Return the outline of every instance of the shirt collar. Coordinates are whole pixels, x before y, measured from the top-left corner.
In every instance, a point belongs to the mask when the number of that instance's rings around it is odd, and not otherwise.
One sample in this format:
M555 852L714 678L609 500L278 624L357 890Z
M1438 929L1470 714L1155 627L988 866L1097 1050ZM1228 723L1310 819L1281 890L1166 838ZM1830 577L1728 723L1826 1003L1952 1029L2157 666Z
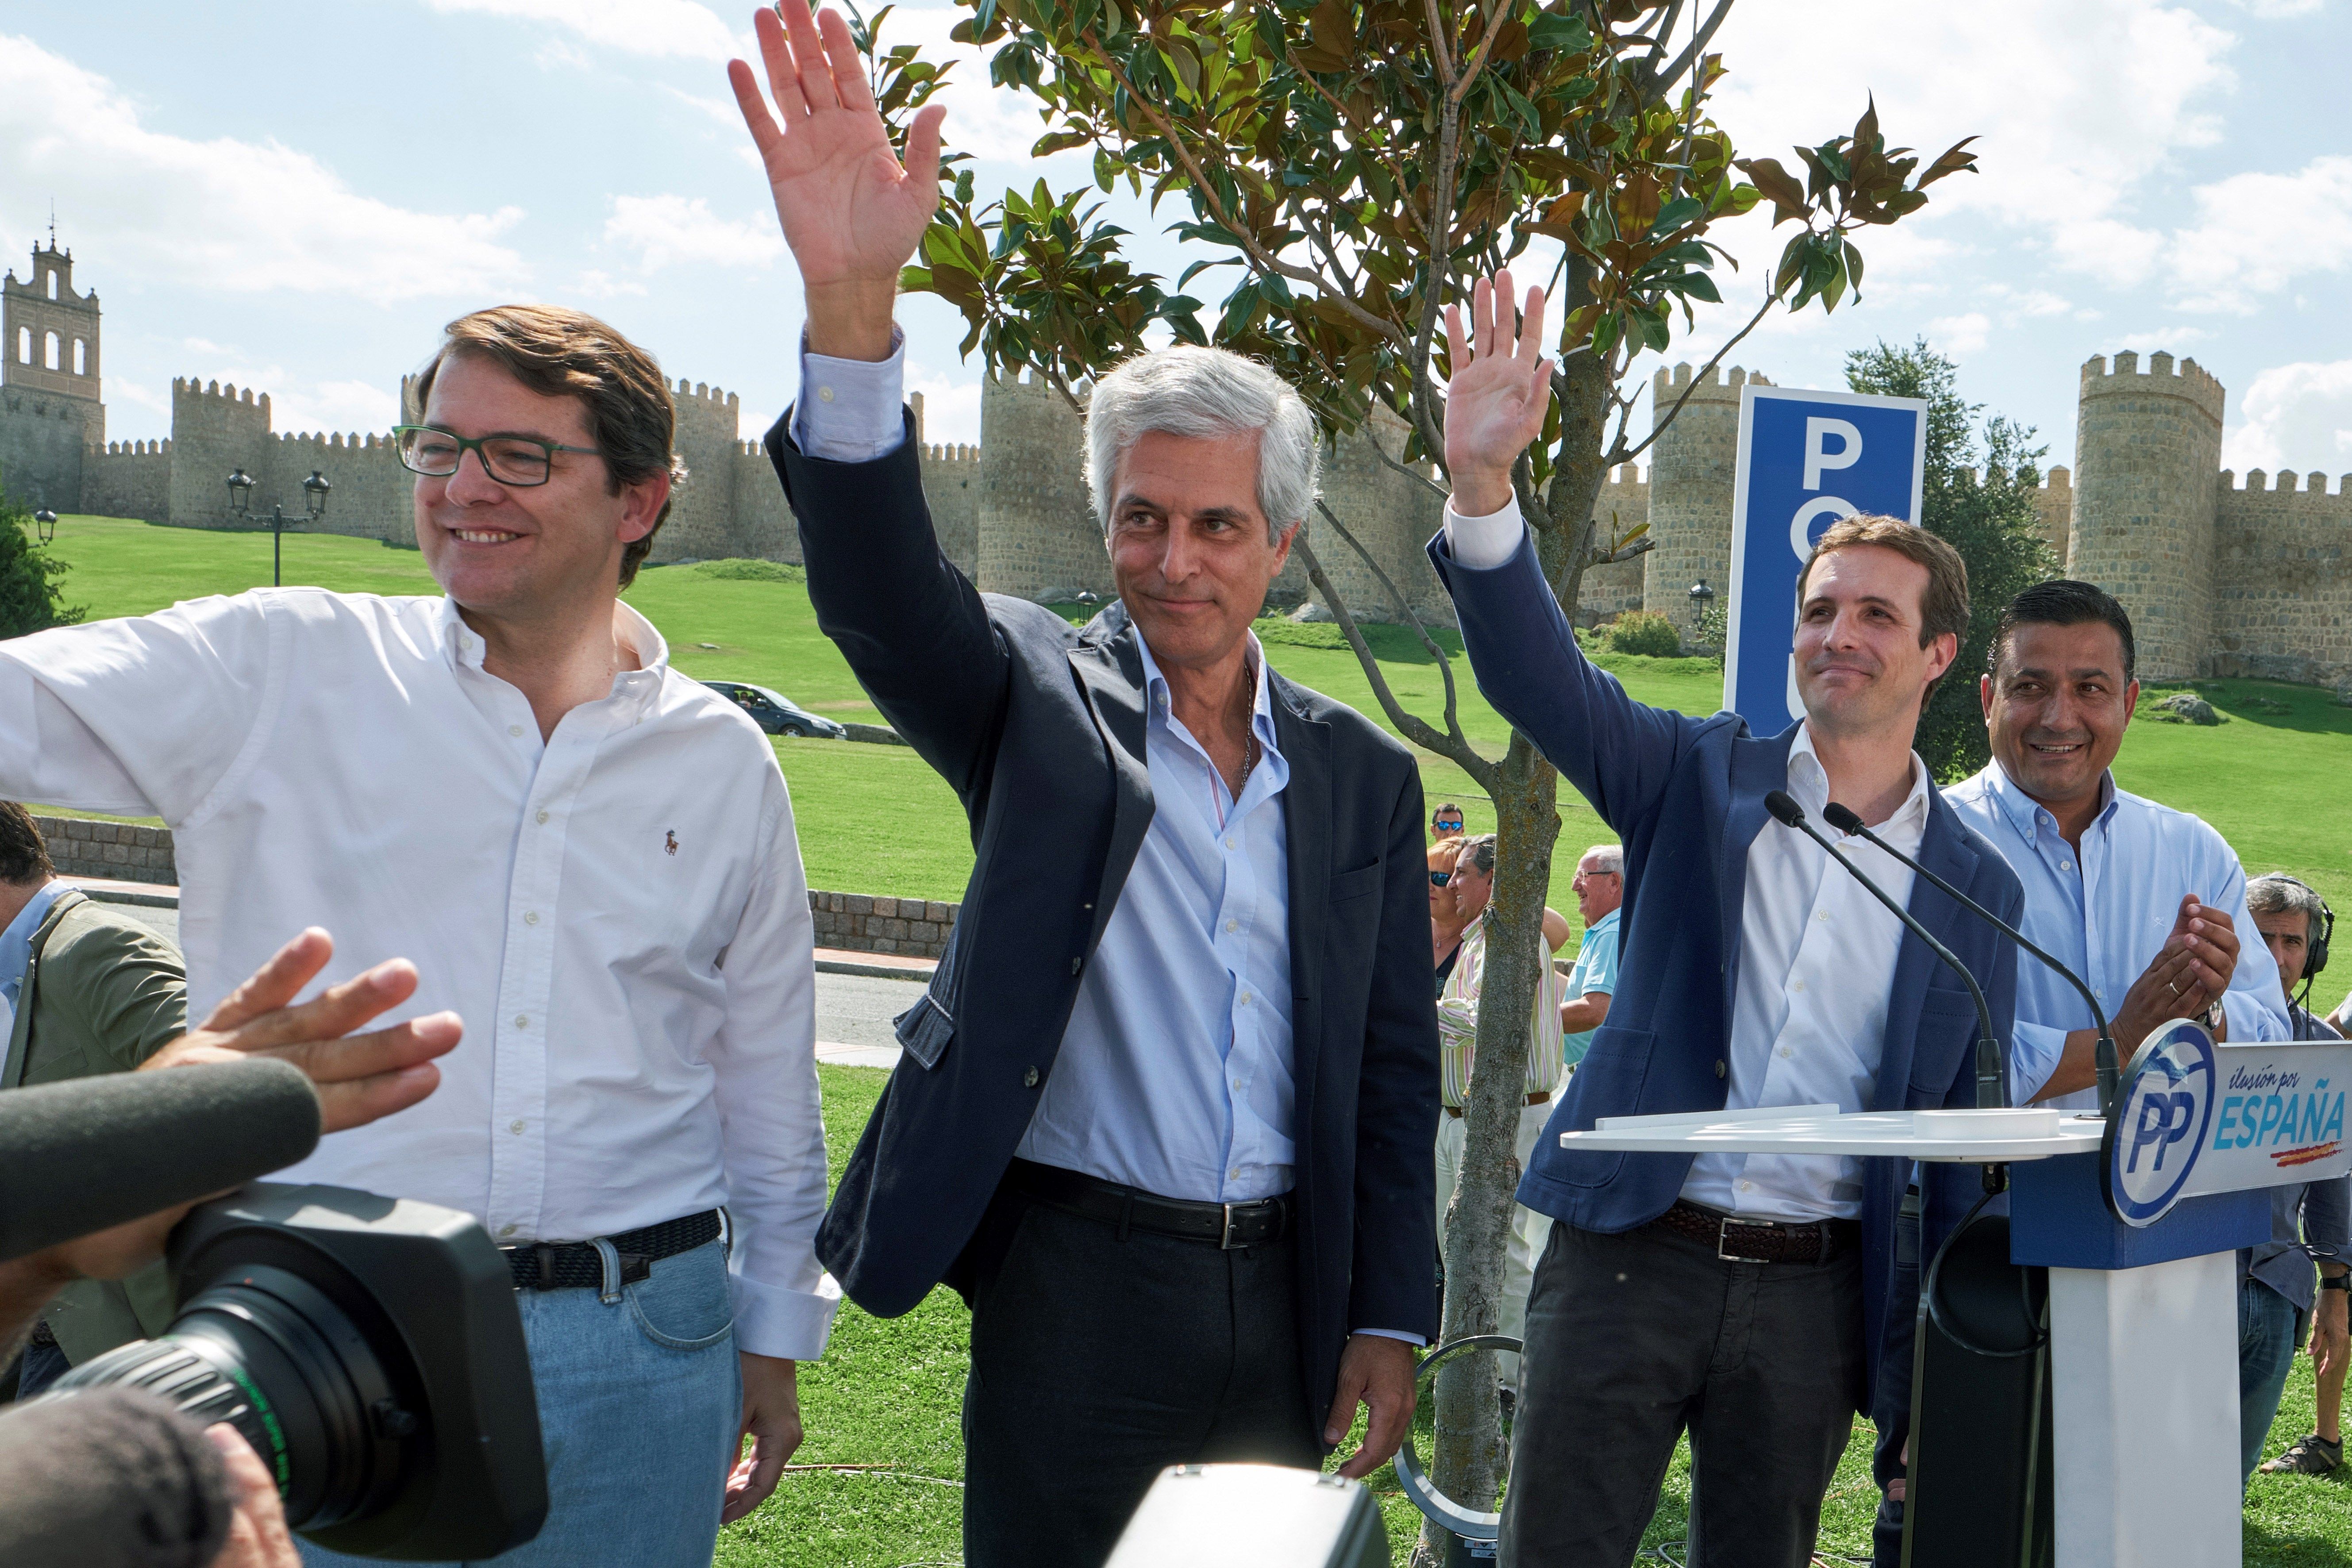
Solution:
M0 994L14 1003L30 959L30 940L56 902L69 887L66 883L53 879L35 893L5 929L0 929Z
M1612 910L1586 928L1589 935L1601 931L1617 922L1622 911L1622 904L1619 908Z
M1254 688L1251 726L1265 756L1280 755L1272 712L1271 690L1263 647L1254 632L1245 632L1247 665ZM1168 685L1146 640L1138 632L1136 640L1144 670L1147 704L1153 723L1166 720L1171 697Z
M1828 801L1826 775L1811 739L1809 722L1801 722L1790 752L1787 773L1789 789L1811 815L1818 816ZM1911 755L1911 789L1904 802L1885 823L1872 824L1876 829L1915 819L1924 822L1928 810L1929 772L1915 750Z
M639 669L615 676L614 695L634 694L646 701L659 688L670 664L668 644L653 623L626 602L615 601L616 627L636 652ZM454 601L445 594L436 606L436 630L446 655L457 668L482 670L487 651L485 641L466 623Z
M2029 843L2035 841L2041 823L2048 821L2055 832L2055 817L2015 783L1996 757L1984 770L1988 790L2020 837ZM2101 807L2091 825L2104 827L2111 822L2121 800L2110 770L2101 775Z

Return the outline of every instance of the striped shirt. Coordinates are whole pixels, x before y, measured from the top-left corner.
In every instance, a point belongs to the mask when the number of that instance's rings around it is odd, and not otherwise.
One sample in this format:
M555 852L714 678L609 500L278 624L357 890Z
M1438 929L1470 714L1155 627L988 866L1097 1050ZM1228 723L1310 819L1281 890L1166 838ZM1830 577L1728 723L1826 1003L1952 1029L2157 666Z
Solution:
M1482 917L1464 931L1456 963L1441 994L1438 1005L1443 1098L1445 1106L1461 1109L1473 1067L1477 1004L1486 952L1486 922ZM1533 1030L1525 1078L1526 1092L1530 1094L1556 1091L1565 1073L1560 1011L1566 983L1545 952L1533 1009Z

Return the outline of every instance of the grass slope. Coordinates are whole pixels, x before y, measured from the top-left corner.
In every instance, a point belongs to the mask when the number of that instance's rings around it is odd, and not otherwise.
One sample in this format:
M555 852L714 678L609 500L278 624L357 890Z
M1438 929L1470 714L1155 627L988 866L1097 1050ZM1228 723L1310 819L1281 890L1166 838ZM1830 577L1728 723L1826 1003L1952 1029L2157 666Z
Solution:
M876 1468L793 1471L763 1509L723 1534L715 1562L723 1568L909 1568L958 1563L961 1449L957 1423L967 1345L967 1314L942 1291L902 1319L879 1321L845 1304L827 1356L802 1375L807 1440L797 1463ZM2315 884L2336 907L2352 911L2352 817L2334 809L2352 751L2352 713L2315 689L2231 680L2196 685L2231 722L2208 728L2149 721L2134 725L2116 770L2125 787L2200 814L2231 839L2252 873L2284 868ZM908 748L779 740L813 885L943 899L959 897L972 861L965 824L950 793ZM837 653L817 630L803 586L674 567L646 570L628 598L663 631L683 672L759 681L839 718L879 719ZM73 567L65 591L94 617L147 612L182 598L239 591L268 580L269 537L173 529L111 519L62 518L56 553ZM2244 1549L2249 1568L2352 1563L2352 1477L2255 1479L2248 1499ZM285 580L352 591L434 592L420 557L361 539L289 535ZM1288 676L1377 715L1365 675L1331 626L1265 625L1269 658ZM1869 1478L1871 1428L1861 1423L1824 1507L1823 1552L1866 1557L1874 1497ZM1601 657L1638 699L1697 714L1717 706L1720 676L1700 660ZM1406 632L1373 627L1369 637L1401 702L1433 719L1444 710L1440 669ZM820 1068L835 1178L885 1082L878 1071ZM1612 837L1572 790L1562 790L1562 852L1551 902L1575 919L1566 883L1576 849ZM1690 1477L1686 1448L1670 1468L1649 1543L1678 1542L1685 1535ZM1429 798L1461 800L1473 831L1492 827L1493 811L1449 762L1422 758ZM2298 1359L2270 1448L2274 1453L2311 1427L2314 1390L2308 1358ZM1500 751L1507 731L1456 664L1462 727L1489 755ZM1400 1563L1417 1524L1386 1471L1377 1483Z

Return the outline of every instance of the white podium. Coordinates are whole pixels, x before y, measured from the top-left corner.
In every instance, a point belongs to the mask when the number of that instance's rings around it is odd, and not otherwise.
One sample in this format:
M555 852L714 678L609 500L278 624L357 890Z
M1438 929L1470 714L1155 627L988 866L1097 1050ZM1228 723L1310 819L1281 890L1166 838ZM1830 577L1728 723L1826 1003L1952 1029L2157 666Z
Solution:
M1924 1162L2008 1165L2011 1262L2048 1268L2056 1563L2070 1568L2234 1568L2242 1562L2235 1250L2270 1239L2270 1186L2342 1176L2352 1165L2344 1143L2345 1088L2352 1085L2352 1043L2216 1045L2199 1024L2179 1023L2145 1041L2122 1076L2114 1138L2103 1118L2038 1109L1839 1114L1832 1105L1601 1119L1593 1130L1561 1134L1563 1147L1601 1151L1894 1156Z

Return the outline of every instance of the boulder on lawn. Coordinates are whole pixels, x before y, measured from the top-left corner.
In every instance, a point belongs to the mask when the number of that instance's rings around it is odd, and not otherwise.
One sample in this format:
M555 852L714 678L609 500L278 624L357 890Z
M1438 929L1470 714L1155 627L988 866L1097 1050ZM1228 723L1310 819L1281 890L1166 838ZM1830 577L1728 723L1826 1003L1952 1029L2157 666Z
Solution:
M2175 716L2179 722L2200 726L2215 726L2227 721L2207 700L2192 692L2181 692L2163 698L2154 706Z

